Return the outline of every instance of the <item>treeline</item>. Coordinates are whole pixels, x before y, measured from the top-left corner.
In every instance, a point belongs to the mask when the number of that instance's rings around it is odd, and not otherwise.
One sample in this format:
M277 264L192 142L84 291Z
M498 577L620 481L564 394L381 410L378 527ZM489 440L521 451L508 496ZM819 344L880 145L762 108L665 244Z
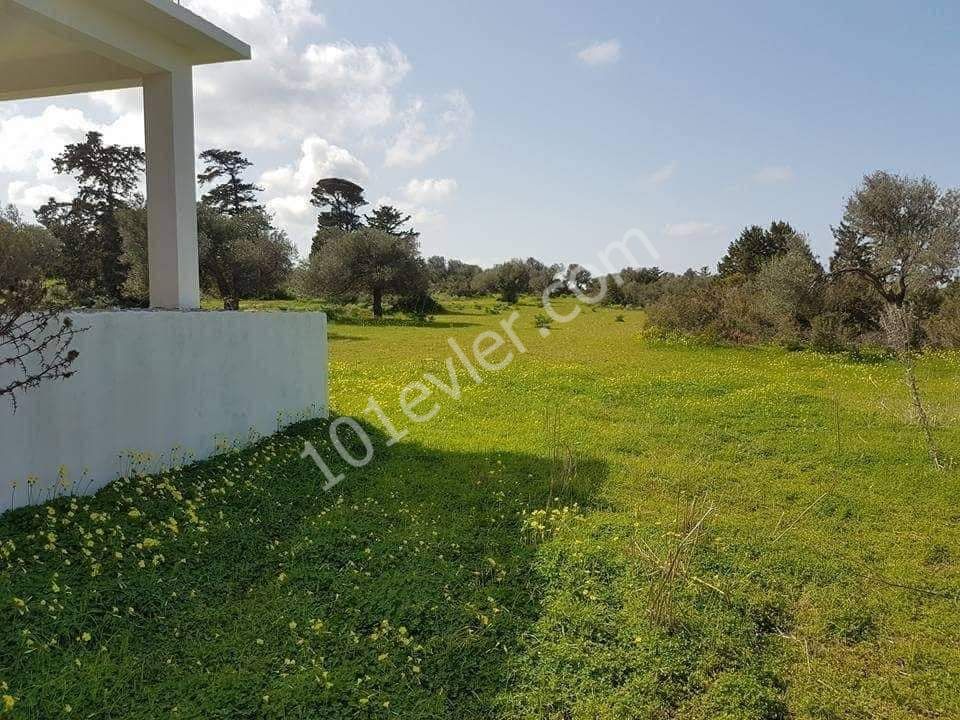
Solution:
M960 190L942 190L930 181L878 172L866 177L847 202L841 221L833 230L837 245L825 268L814 255L805 236L784 221L743 229L713 272L706 268L677 275L654 268L626 268L606 281L604 303L645 308L654 327L665 333L681 333L709 340L742 343L778 341L832 351L873 342L960 347ZM421 315L440 311L437 295L474 296L496 294L506 303L553 286L553 293L597 292L601 281L577 265L549 264L535 258L515 259L487 268L444 257L422 257L410 216L391 206L368 208L362 187L344 178L321 178L312 189L310 201L317 209L317 228L308 258L299 258L295 247L258 199L261 189L244 178L252 164L237 150L210 149L202 153L198 181L204 193L197 209L201 288L231 310L243 300L300 296L369 304L377 318L392 310ZM89 133L83 142L69 145L53 160L56 171L76 178L77 196L64 203L52 199L35 213L38 224L25 221L11 208L0 215L0 287L11 287L23 279L43 277L51 300L58 305L143 306L149 299L147 212L139 194L145 158L141 148L105 145L99 133Z
M681 276L666 275L647 285L643 302L653 325L665 332L677 332L706 339L743 343L778 341L788 345L808 345L823 351L851 350L863 344L885 345L897 351L924 346L960 348L960 190L942 190L932 181L878 172L867 176L847 201L841 222L833 230L836 245L827 267L820 265L804 236L782 221L765 228L753 226L742 231L719 264L717 273L689 271Z

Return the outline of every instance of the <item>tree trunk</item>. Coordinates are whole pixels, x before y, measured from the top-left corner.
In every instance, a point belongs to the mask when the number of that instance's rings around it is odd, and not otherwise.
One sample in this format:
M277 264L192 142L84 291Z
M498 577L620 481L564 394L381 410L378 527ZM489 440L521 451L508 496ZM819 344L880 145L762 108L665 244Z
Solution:
M383 315L383 293L382 289L377 288L373 290L373 313L375 318L380 319Z

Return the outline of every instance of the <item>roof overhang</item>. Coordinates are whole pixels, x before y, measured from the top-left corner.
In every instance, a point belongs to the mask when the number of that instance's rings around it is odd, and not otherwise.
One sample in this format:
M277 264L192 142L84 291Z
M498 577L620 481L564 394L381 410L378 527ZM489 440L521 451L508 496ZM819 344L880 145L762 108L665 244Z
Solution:
M251 59L250 47L225 31L170 0L0 0L0 101L139 86L145 76L200 65Z

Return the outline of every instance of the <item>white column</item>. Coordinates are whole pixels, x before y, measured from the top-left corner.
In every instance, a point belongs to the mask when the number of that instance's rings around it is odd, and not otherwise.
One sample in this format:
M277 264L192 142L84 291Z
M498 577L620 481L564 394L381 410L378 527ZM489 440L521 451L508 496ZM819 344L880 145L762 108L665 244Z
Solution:
M151 307L171 309L196 309L200 303L196 207L196 175L195 160L192 67L144 77L144 103L148 224L148 243L150 298Z

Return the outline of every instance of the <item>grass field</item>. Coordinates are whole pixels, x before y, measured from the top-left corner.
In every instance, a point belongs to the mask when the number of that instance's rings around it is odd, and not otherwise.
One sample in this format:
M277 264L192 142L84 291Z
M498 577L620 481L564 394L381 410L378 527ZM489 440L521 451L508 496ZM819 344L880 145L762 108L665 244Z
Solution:
M374 438L375 460L362 470L330 463L347 477L328 493L319 469L299 456L306 438L331 459L326 422L303 423L248 450L159 476L117 483L92 499L67 499L0 518L0 717L183 718L679 718L957 718L960 714L960 484L957 471L935 472L913 421L897 365L876 358L855 360L772 348L716 348L648 341L641 312L599 309L542 336L534 324L539 308L523 303L517 329L528 351L500 372L483 373L480 385L461 373L462 399L442 398L436 418L414 426L399 410L398 392L427 371L445 379L450 337L464 347L510 314L490 301L453 301L430 325L335 323L331 326L331 404L335 413L361 418ZM960 457L957 354L924 358L919 370L947 456ZM384 423L365 411L372 395L406 438L387 449Z

